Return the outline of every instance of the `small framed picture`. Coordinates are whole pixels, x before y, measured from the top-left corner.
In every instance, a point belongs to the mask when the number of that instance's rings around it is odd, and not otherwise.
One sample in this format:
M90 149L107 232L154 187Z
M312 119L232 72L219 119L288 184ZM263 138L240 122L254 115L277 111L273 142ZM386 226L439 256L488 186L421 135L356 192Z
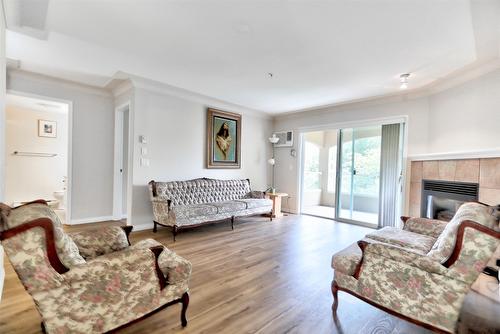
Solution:
M43 120L39 120L38 123L38 136L41 137L45 137L56 138L57 136L57 122L55 121Z

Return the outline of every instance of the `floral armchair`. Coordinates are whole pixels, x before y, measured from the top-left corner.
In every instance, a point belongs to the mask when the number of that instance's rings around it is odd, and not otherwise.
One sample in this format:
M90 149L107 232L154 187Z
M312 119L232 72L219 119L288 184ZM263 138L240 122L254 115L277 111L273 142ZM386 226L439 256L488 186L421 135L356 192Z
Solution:
M133 227L107 227L95 230L73 233L64 233L63 227L56 214L42 200L12 209L0 203L1 222L0 229L0 240L11 263L27 291L31 295L42 318L42 326L47 333L101 333L123 327L129 323L175 303L182 303L181 322L183 327L187 325L186 312L189 303L188 284L191 272L191 264L153 239L143 240L131 246L127 238Z
M404 223L403 229L387 227L369 234L362 240L335 254L332 259L334 278L332 282L332 290L334 301L332 308L335 317L338 304L338 290L347 292L389 313L438 332L454 332L464 297L495 251L500 245L500 234L498 208L472 202L463 204L449 223L432 219L401 217Z

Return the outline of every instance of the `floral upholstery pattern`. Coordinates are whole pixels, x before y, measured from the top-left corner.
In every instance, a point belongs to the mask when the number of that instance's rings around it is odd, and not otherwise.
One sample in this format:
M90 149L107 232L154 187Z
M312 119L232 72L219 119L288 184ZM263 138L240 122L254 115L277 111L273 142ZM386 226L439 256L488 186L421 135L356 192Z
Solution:
M449 258L453 250L455 243L458 229L461 223L466 220L470 220L478 223L492 229L498 228L498 217L493 214L493 208L476 202L469 202L461 205L453 218L446 226L441 234L436 241L428 255L434 259L443 263Z
M472 220L490 228L498 224L498 218L492 212L491 208L477 203L465 203L457 212L453 220L447 224L421 219L411 219L411 224L406 226L403 234L391 229L383 229L367 235L363 240L365 245L363 253L355 243L332 257L332 266L334 270L334 282L341 288L359 295L379 305L395 311L409 318L428 324L447 332L454 332L463 301L472 284L500 245L500 239L472 228L466 228L460 253L457 260L448 268L443 265L441 256L437 257L432 247L426 252L422 250L430 247L427 238L436 240L436 244L442 240L453 239L450 255L455 245L458 226L453 229L455 236L450 235L451 224L457 224L465 220ZM428 226L432 231L413 240L409 237ZM353 276L355 268L361 261L361 270L357 279ZM426 242L425 246L415 248L415 240L421 240ZM442 228L442 234L436 237L436 232ZM420 222L424 227L416 226ZM394 233L395 237L390 237L390 233Z
M432 237L400 229L395 227L385 227L372 233L367 234L366 237L375 240L385 243L401 246L419 251L423 253L427 253L431 249L437 239Z
M180 227L199 224L200 223L221 220L233 217L257 214L268 213L272 210L272 201L263 197L263 192L250 191L250 184L248 180L221 180L204 178L185 181L159 182L152 182L149 186L154 218L156 222L163 225Z
M71 238L65 233L64 233L62 224L56 213L48 206L44 204L35 203L16 208L10 211L8 218L3 220L2 227L4 230L16 227L28 221L40 218L50 218L53 223L57 253L62 263L68 268L72 267L79 264L85 263L84 259L80 254L77 246ZM38 242L42 236L40 236L36 241ZM29 245L25 245L25 247L32 247ZM36 242L32 238L31 242Z
M432 219L422 218L418 218L412 217L405 222L403 229L404 230L420 234L425 235L436 238L441 234L448 223L444 221Z
M165 247L163 251L160 255L158 261L159 266L162 271L170 284L176 284L182 282L187 281L191 275L192 267L191 263L174 252ZM148 249L155 246L161 246L161 243L153 239L144 239L135 244L130 248L139 249Z
M332 258L332 268L334 268L336 273L339 272L343 274L351 276L354 275L356 267L361 260L362 256L362 252L358 245L355 243L341 251L335 254Z
M68 233L68 234L76 244L82 257L87 260L106 254L125 249L129 246L128 240L126 235L122 228L118 226L111 226L105 227L96 230Z
M129 246L125 235L121 229L107 228L102 231L94 231L94 237L88 232L75 234L79 245L83 245L87 262L81 257L81 263L75 264L67 272L60 274L54 270L49 261L45 241L45 230L40 227L34 227L2 241L7 255L27 291L30 293L41 316L47 333L100 333L109 331L141 317L170 302L179 299L189 290L188 286L192 264L165 247L159 257L158 262L160 268L167 278L168 285L161 291L156 269L155 256L149 247L162 245L153 239L145 240L133 246ZM8 226L17 226L39 217L54 216L50 208L42 204L32 204L24 208L13 209L8 216L2 215L3 230ZM64 239L74 242L61 228L60 233L64 235ZM108 238L113 246L106 247L104 238ZM23 219L20 212L24 212L28 215ZM53 220L54 228L60 222ZM96 250L91 250L92 244L96 245ZM105 254L97 257L100 252ZM73 243L77 253L77 246Z

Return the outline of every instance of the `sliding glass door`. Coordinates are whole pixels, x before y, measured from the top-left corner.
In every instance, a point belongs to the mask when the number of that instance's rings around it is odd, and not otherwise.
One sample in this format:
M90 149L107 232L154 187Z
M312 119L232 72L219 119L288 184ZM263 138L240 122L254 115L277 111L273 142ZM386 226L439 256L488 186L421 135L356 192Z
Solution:
M339 135L339 148L338 153L339 173L337 173L336 210L336 216L338 220L366 223L377 227L379 215L380 171L381 141L382 126L374 126L370 127L341 129Z

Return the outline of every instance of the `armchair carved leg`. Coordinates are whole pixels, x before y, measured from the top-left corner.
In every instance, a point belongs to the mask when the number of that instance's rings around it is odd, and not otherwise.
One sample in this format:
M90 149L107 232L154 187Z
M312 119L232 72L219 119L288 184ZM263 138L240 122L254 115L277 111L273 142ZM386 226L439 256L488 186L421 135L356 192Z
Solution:
M334 301L332 305L332 311L334 316L336 316L336 312L338 307L338 286L335 280L333 280L332 283L331 288Z
M231 227L233 231L234 229L234 221L235 217L233 215L231 218Z
M156 233L157 231L157 222L155 221L153 221L154 225L153 232Z
M174 243L176 240L176 236L178 232L178 228L177 226L173 226L172 229L173 239Z
M273 219L273 211L271 211L269 215L270 219L271 222Z
M189 303L189 296L188 292L185 292L181 298L182 307L181 314L181 321L182 327L186 327L187 326L187 322L186 313Z

